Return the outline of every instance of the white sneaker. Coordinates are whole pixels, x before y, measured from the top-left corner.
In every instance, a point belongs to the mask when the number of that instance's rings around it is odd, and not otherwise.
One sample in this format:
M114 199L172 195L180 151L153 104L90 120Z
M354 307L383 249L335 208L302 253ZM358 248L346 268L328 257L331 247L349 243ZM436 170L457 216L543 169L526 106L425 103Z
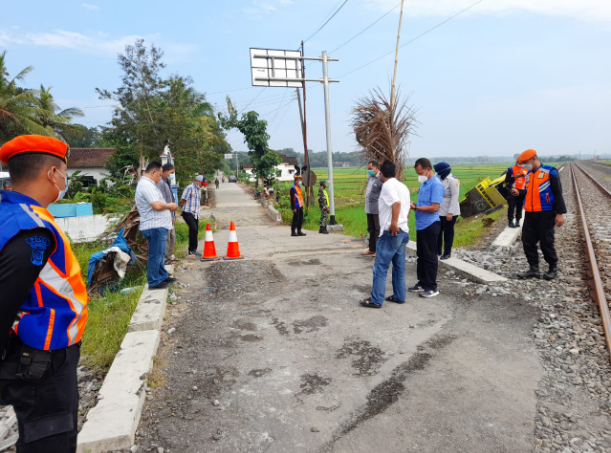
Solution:
M419 294L421 297L430 298L439 295L439 291L435 290L436 291L430 290L425 290Z

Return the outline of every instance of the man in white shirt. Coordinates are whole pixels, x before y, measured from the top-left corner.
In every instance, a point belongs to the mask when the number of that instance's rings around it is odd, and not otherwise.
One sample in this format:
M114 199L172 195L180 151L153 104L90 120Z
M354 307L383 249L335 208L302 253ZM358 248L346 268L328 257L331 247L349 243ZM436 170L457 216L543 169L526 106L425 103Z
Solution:
M379 213L380 231L376 249L376 257L373 270L373 285L370 298L360 302L362 306L372 308L381 308L384 300L397 303L401 304L405 302L406 293L405 274L405 249L409 239L408 219L410 208L410 197L408 188L395 178L396 168L392 162L386 160L380 168L381 178L383 185L378 202ZM393 295L384 299L387 274L391 261L393 265L392 275Z
M168 230L172 230L172 211L176 211L179 206L175 203L166 203L156 184L162 179L162 165L157 162L151 162L146 169L136 188L135 200L137 208L140 214L140 230L148 243L147 281L150 289L160 289L168 287L175 279L169 277L165 269L164 260Z

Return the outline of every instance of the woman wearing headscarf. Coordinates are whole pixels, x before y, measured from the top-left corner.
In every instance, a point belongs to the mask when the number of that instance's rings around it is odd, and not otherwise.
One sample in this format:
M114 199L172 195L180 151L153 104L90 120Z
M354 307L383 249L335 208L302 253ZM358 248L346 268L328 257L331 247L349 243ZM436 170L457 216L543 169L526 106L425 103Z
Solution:
M441 225L437 243L438 253L441 257L440 259L444 260L451 257L451 252L454 236L454 228L457 218L460 214L459 196L460 188L460 181L452 174L450 165L444 162L441 162L434 165L434 169L445 188L443 200L439 210ZM443 246L443 255L442 252L442 244Z

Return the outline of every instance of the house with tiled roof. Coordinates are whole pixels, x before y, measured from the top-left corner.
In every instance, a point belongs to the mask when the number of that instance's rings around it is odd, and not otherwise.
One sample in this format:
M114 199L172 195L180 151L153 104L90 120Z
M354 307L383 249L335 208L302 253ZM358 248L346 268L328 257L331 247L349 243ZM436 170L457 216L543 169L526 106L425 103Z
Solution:
M84 185L99 185L100 180L111 175L105 170L106 161L114 152L115 148L71 148L68 160L68 172L71 176L75 171L80 171L80 176L83 176Z

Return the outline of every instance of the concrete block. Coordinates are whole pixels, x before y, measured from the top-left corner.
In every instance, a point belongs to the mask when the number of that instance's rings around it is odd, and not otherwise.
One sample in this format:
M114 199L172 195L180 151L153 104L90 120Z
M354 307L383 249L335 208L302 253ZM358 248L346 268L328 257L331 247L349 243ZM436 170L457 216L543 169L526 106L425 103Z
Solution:
M335 225L328 225L327 227L328 231L333 232L343 232L344 230L344 229L343 225L337 224Z
M168 288L156 290L152 290L146 285L142 293L135 311L132 317L128 328L128 332L132 332L150 330L158 330L160 329L164 319L168 295L169 291Z
M268 215L272 220L277 222L282 223L282 217L280 213L272 206L274 205L269 204L267 210Z
M159 331L144 331L127 333L100 390L97 405L87 414L87 419L78 437L77 453L101 453L114 450L127 449L133 445L135 434L140 420L145 397L144 387L146 383L147 374L152 370L153 360L159 344L160 336Z
M492 243L492 247L500 248L501 250L505 250L509 249L516 240L520 234L522 229L522 225L518 228L514 228L506 227L498 236ZM522 220L524 217L524 210L522 213Z
M471 264L457 258L451 258L444 260L439 260L439 267L446 268L455 271L457 274L477 283L484 284L492 284L507 281L507 278L504 277ZM406 247L407 251L412 255L416 254L417 247L415 242L410 241Z

